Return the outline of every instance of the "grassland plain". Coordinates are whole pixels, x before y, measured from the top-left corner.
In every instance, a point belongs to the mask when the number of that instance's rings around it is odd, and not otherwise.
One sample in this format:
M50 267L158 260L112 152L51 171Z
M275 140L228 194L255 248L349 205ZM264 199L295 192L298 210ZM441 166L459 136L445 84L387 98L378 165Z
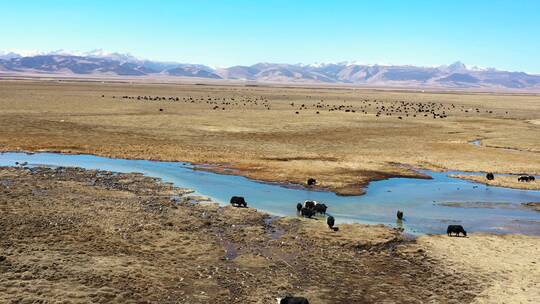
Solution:
M380 225L341 225L338 233L331 232L321 221L284 218L269 221L269 216L252 209L223 208L212 203L192 204L190 198L176 203L170 201L171 194L186 192L136 174L115 175L75 169L0 169L0 223L3 233L0 243L0 302L47 301L96 302L267 303L279 294L292 293L306 296L314 303L341 303L347 299L369 303L380 302L489 303L538 302L538 236L470 234L469 238L449 238L445 236L424 236L415 241L405 240L399 232ZM413 168L540 174L540 98L534 95L393 91L343 88L86 82L80 81L0 81L0 149L94 154L114 157L185 161L214 164L216 172L229 167L241 175L268 181L304 183L308 177L316 177L320 186L344 194L358 194L369 180L398 176L417 176ZM497 185L515 186L515 180L496 176ZM480 147L469 143L481 138Z
M88 153L111 157L183 161L214 164L216 172L226 168L236 169L236 173L255 179L280 182L304 183L308 177L317 178L318 186L343 194L359 194L369 181L395 176L419 176L410 168L446 169L508 173L540 174L540 97L535 95L441 92L392 91L350 88L219 85L129 83L125 82L1 80L0 86L0 150L57 151L68 153ZM482 139L481 146L468 144L475 139ZM514 184L501 179L500 184L507 187Z

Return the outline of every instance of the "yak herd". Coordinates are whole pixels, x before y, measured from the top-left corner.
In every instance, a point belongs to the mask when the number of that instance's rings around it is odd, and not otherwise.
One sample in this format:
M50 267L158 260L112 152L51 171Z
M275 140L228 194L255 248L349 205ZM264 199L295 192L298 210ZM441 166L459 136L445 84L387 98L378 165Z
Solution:
M529 176L522 176L518 177L518 182L530 182L535 181L535 177L531 175L527 175Z
M211 110L219 110L224 111L233 107L237 108L241 107L246 108L252 108L261 106L265 109L270 110L270 105L268 99L264 97L213 97L209 96L203 97L196 97L190 96L181 98L176 96L140 96L142 95L134 96L123 95L125 96L112 96L113 99L120 98L118 99L148 102L156 101L175 102L182 102L188 104L208 104ZM102 97L106 97L103 94Z
M326 204L311 200L307 200L302 203L298 203L296 207L297 213L302 216L307 218L311 218L317 214L326 215L328 207ZM287 296L282 298L277 298L277 303L286 304L309 304L309 301L305 297ZM454 236L458 237L461 235L467 238L467 233L462 225L448 225L447 230L447 234L449 237ZM247 207L247 203L243 197L237 196L233 196L230 200L230 204L236 207ZM328 215L326 219L326 222L329 228L334 231L339 231L339 227L335 227L335 219L332 215ZM527 175L518 177L518 181L536 181L534 176ZM396 214L398 222L404 221L404 211L398 210ZM308 187L316 184L316 180L310 177L307 182ZM492 172L486 174L486 179L493 180L496 178Z
M519 182L534 182L535 180L535 176L531 175L522 175L517 178L518 183ZM486 174L486 179L490 181L495 179L495 177L493 173L490 172Z
M325 216L327 215L328 206L326 204L311 200L307 200L302 203L297 203L296 208L298 216L299 215L306 218L311 218L319 214ZM454 235L458 236L461 234L466 237L467 233L461 225L448 225L447 232L448 236L452 236ZM236 207L247 207L247 203L243 197L237 196L233 196L230 200L230 204ZM329 228L335 231L338 231L338 227L334 227L335 223L335 218L329 214L327 217L327 224ZM523 175L518 177L518 182L528 182L535 181L535 177L531 175ZM398 222L404 221L404 212L398 209L396 216ZM314 186L317 181L313 178L309 178L306 183L308 187ZM486 179L491 181L495 179L495 175L490 172L486 174Z
M494 110L489 110L478 108L471 108L463 105L436 103L438 102L417 102L398 100L362 99L327 102L323 99L316 101L312 101L314 96L305 96L305 100L310 100L310 102L290 101L288 105L296 115L306 112L311 113L320 114L324 111L329 112L342 112L347 113L370 114L380 117L395 117L399 119L423 117L425 118L442 119L447 118L450 113L460 112L464 113L477 114L483 113L488 114L493 114ZM245 95L230 97L213 96L209 95L203 96L189 96L185 97L169 96L152 96L140 95L134 96L124 95L122 96L112 96L113 99L131 100L145 102L181 102L189 104L204 104L208 105L210 110L219 111L223 111L235 108L254 109L259 108L271 110L271 105L269 97L265 96L251 96ZM298 97L283 95L281 96L275 96L274 99L282 101ZM105 94L100 96L104 98Z

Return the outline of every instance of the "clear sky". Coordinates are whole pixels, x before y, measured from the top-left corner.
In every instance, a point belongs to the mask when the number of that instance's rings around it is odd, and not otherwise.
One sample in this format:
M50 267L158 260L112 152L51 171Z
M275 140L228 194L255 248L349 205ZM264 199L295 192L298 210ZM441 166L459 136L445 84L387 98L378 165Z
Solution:
M540 73L540 1L515 0L501 1L496 0L356 1L318 1L314 0L264 1L213 1L207 0L189 1L53 0L26 0L16 1L0 0L0 50L35 50L50 51L60 49L86 51L97 49L131 54L141 58L206 64L216 66L247 65L260 62L301 63L356 61L367 63L407 64L432 66L451 63L459 60L467 64L516 71Z

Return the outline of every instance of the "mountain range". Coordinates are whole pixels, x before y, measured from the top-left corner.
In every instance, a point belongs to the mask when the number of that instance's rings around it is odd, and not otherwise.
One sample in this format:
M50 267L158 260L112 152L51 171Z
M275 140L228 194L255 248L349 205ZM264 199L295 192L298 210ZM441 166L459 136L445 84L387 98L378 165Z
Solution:
M260 63L249 66L234 66L226 68L216 68L205 65L155 61L138 59L130 55L115 53L108 53L98 50L86 53L70 53L62 51L43 53L22 54L14 52L0 52L0 75L28 74L59 75L128 76L142 77L147 76L190 77L260 82L345 84L383 87L450 88L513 89L540 91L540 76L521 72L511 72L498 70L491 68L470 68L461 62L435 67L425 67L406 65L372 65L349 62L305 65L299 64Z

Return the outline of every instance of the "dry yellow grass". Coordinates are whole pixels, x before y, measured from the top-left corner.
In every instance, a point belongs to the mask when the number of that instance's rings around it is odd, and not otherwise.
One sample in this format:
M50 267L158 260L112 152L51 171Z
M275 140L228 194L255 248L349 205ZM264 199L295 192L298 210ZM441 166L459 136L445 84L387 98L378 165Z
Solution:
M239 174L261 180L302 183L309 177L316 177L320 187L328 188L343 194L360 193L363 186L370 180L402 175L415 176L408 166L436 169L540 174L540 125L531 123L540 119L540 98L535 95L512 95L387 91L363 89L301 88L202 85L37 81L0 81L0 150L59 151L69 153L88 153L115 157L186 161L211 164L237 169ZM343 105L358 109L365 105L364 100L389 107L402 101L427 103L432 102L445 107L456 106L456 110L447 110L445 120L421 116L416 117L376 116L375 104L367 108L368 114L314 108L322 100L328 106ZM212 110L213 104L206 104L208 98L242 101L259 99L259 104L224 105L225 109ZM142 101L118 98L122 95L179 97L180 101ZM468 141L483 138L481 147L470 145ZM190 103L181 100L190 97L197 101ZM488 146L507 147L515 150L495 148ZM260 100L267 100L268 110ZM299 110L301 103L309 109Z
M426 249L427 253L438 260L451 270L458 272L479 275L486 287L475 299L474 303L540 303L540 250L540 240L537 236L473 234L466 238L452 238L444 235L436 236L423 236L418 239L419 244Z

